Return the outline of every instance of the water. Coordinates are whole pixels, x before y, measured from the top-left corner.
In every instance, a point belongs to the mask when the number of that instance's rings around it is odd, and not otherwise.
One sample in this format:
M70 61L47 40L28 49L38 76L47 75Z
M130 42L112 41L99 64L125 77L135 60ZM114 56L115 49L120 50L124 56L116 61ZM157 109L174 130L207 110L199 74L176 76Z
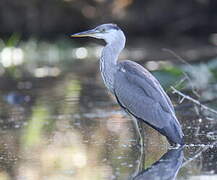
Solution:
M177 106L177 114L186 136L186 141L187 145L182 149L173 149L168 152L169 146L165 138L149 127L144 125L144 129L145 133L144 138L145 145L143 154L138 143L138 139L131 118L122 111L113 98L106 90L97 71L99 65L95 62L87 64L84 60L71 67L71 72L57 77L19 80L15 82L10 82L8 87L2 88L0 92L1 97L0 106L0 132L1 136L0 145L0 179L6 180L10 179L21 180L49 180L61 179L65 180L69 179L82 180L122 180L131 179L135 176L135 180L147 179L148 176L152 179L171 179L177 175L177 180L217 179L217 152L216 143L217 137L216 124L217 122L215 116L209 115L209 118L202 113L198 112L190 105L185 100L183 104ZM173 102L178 102L177 96L172 95Z

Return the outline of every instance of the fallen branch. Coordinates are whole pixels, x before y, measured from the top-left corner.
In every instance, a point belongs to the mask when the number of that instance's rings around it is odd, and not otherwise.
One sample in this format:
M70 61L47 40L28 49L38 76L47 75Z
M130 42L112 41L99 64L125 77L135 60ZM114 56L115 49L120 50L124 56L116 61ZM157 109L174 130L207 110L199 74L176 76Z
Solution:
M176 94L175 93L181 96L182 98L182 102L185 98L186 99L201 107L202 109L206 110L215 114L217 114L217 111L202 104L197 100L196 100L189 96L184 94L176 89L172 86L171 85L172 93Z
M171 54L184 64L191 68L192 72L194 70L193 66L186 61L180 56L170 49L164 48L163 47L163 51L165 51ZM192 82L191 78L190 78L186 72L182 71L182 72L185 77L185 79L189 81L189 86L190 84L193 93L198 97L200 97L196 90L196 88ZM181 84L182 79L180 82ZM176 85L177 86L179 83Z
M177 111L184 109L193 107L193 104L191 103L187 103L189 104L183 104L176 107L175 106L175 110L179 110ZM205 104L212 103L212 102L217 101L217 97L214 98L209 100L200 101L201 104Z

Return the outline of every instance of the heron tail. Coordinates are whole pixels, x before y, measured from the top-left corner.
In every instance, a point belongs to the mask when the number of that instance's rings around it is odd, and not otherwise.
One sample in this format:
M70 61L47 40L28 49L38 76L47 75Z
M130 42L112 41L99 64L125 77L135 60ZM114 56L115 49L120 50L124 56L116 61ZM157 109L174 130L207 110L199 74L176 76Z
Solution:
M176 118L176 121L170 121L169 125L163 128L162 130L162 134L166 136L168 140L171 145L176 144L184 145L184 135L182 131L181 126Z

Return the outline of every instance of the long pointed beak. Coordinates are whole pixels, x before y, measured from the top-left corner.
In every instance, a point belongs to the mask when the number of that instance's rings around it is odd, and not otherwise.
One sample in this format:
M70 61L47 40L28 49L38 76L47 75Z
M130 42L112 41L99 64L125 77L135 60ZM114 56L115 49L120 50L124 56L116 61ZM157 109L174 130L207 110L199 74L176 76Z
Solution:
M70 37L89 37L87 36L92 37L93 37L94 33L95 34L99 32L94 29L93 29L91 30L90 30L78 33L70 35Z

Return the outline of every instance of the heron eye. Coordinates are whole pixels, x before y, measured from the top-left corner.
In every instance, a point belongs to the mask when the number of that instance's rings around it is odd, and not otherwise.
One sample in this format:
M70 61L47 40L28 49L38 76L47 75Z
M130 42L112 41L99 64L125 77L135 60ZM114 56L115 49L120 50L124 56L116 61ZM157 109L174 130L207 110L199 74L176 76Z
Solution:
M105 32L107 30L104 28L100 30L102 31L100 32Z

